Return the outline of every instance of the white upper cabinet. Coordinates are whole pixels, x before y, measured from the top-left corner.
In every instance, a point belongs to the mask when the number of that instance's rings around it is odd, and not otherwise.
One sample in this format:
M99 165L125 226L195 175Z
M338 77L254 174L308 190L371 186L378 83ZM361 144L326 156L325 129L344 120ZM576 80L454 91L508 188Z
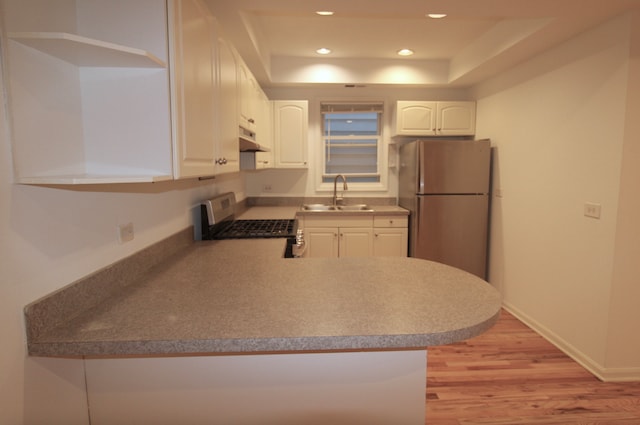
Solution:
M172 0L170 19L171 38L170 49L172 76L174 147L174 178L201 177L239 171L238 123L238 65L233 47L221 36L216 21L205 4L200 0Z
M308 168L308 163L307 153L308 151L308 101L304 100L293 101L280 100L273 101L274 131L275 168Z
M435 134L436 122L436 102L424 102L398 101L394 112L395 128L394 134L401 135L421 135L430 136Z
M256 168L259 169L273 168L274 166L273 128L273 120L272 105L266 94L261 90L260 90L258 102L258 125L256 129L256 139L259 144L268 148L269 152L256 152Z
M217 40L214 19L204 4L199 0L175 0L169 14L169 27L171 28L170 51L172 66L171 84L173 93L174 151L174 173L176 178L205 176L215 174L216 156L214 139L216 106L215 102L216 90L216 61L215 57Z
M462 136L475 134L475 126L476 104L472 101L447 101L443 102L427 101L398 101L394 113L395 130L394 135L405 136Z
M252 131L256 130L258 119L258 95L259 87L253 75L243 61L239 60L238 68L239 90L239 108L240 126Z
M215 20L202 0L139 0L128 2L115 2L108 0L72 0L64 2L45 0L8 0L3 3L3 17L8 39L4 58L12 133L11 140L16 182L28 184L79 184L145 182L206 176L239 170L238 131L238 72L235 51L220 35Z
M437 122L436 129L437 135L475 135L476 102L470 101L464 102L456 101L449 102L437 102Z
M232 45L219 36L217 50L218 54L217 69L218 81L216 121L216 147L215 152L216 174L238 171L240 167L238 117L238 85L236 56Z
M4 57L8 98L10 102L11 137L15 182L31 184L80 184L159 181L173 178L172 165L168 70L166 4L153 0L131 2L87 1L67 2L8 0L3 3L3 25L7 32L6 50Z

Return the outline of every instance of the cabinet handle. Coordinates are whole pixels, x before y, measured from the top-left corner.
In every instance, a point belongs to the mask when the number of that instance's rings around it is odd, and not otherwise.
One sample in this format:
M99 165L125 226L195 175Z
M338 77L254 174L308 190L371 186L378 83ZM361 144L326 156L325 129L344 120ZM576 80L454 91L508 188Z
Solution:
M253 124L254 122L255 124L255 120L253 118L249 118L248 121L248 122Z

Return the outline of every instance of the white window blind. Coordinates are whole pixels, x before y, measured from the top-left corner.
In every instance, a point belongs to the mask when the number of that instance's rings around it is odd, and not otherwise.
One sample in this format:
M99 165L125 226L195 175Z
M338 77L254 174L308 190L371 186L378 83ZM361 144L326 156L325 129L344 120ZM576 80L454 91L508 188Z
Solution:
M330 182L339 174L346 176L350 182L367 183L380 183L380 174L379 163L381 140L381 119L384 106L382 102L335 102L333 103L322 103L321 108L323 127L323 151L324 159L323 182Z

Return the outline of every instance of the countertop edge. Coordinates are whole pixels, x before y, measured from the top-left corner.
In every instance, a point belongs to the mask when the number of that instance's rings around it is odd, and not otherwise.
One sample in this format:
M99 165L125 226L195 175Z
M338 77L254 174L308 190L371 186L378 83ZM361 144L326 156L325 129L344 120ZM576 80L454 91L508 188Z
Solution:
M327 352L372 351L400 351L426 349L431 346L445 345L475 337L490 329L499 319L502 308L498 308L497 312L486 320L469 327L447 332L427 334L320 336L272 338L242 338L195 340L179 340L107 341L75 342L41 342L33 341L28 343L28 352L30 356L43 357L61 357L66 358L81 357L90 358L139 356L146 357L169 356L174 357L200 355L222 355Z
M67 342L41 342L33 341L28 343L28 352L29 356L73 358L83 357L94 358L108 358L134 356L138 357L214 355L260 354L283 353L370 351L398 351L426 349L430 346L444 345L478 336L493 326L499 318L501 310L499 309L493 316L482 322L470 327L447 332L427 334L342 336L318 336L302 337L215 339L201 340L157 340L123 341Z

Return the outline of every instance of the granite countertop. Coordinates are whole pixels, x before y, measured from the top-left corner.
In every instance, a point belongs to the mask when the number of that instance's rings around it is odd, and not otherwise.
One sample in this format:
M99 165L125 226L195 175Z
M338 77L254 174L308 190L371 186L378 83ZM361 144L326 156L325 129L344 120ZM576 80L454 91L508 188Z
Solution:
M104 281L124 275L123 270L110 271L92 277L91 302L78 286L86 283L76 283L26 308L29 354L37 356L152 356L221 353L264 353L412 349L450 343L476 336L491 327L500 315L501 296L490 284L466 272L433 262L414 258L298 259L283 259L284 244L282 239L203 241L191 243L187 234L169 257L140 272L132 283L120 286ZM116 287L100 295L95 295L96 287L102 291L110 285ZM145 258L155 258L158 252L145 254Z

